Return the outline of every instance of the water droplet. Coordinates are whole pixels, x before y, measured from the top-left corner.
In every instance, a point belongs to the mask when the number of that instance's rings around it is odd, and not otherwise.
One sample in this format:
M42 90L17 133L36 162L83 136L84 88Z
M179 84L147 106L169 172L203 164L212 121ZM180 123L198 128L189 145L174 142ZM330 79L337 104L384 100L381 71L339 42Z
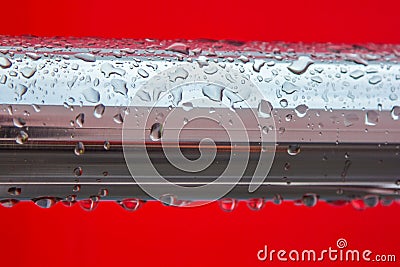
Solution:
M378 122L379 115L376 111L370 110L371 111L367 111L365 117L365 125L369 125L373 126L377 124Z
M150 132L150 139L153 141L159 141L161 139L162 135L163 128L161 124L157 122L152 125Z
M382 81L382 80L381 76L377 75L372 76L369 80L369 83L373 85L377 84Z
M109 193L108 189L102 188L101 188L98 193L99 196L101 197L105 197L109 195Z
M111 146L110 142L109 141L105 141L103 146L105 150L108 150L106 151L110 150Z
M13 196L19 196L21 194L22 190L21 188L15 187L11 187L8 189L8 193Z
M149 77L149 75L147 71L141 68L138 69L138 73L141 77L145 78Z
M79 185L74 185L73 188L73 192L79 192L81 188L81 186Z
M179 67L175 69L168 74L169 79L171 82L175 82L179 79L185 80L188 76L189 75L188 71L186 71L183 67Z
M78 54L73 55L77 58L87 62L95 62L96 60L95 56L93 54L87 53L76 53Z
M96 90L92 88L86 88L82 93L86 101L90 102L91 103L96 103L100 101L100 93Z
M147 102L151 101L151 97L150 97L149 93L143 90L139 90L136 94L136 96L137 96L143 101Z
M19 84L18 83L15 87L15 92L19 98L19 100L21 100L23 95L25 95L28 89L25 85Z
M99 104L95 106L93 115L94 115L95 118L102 118L103 115L105 111L105 106L103 104Z
M287 153L292 156L294 156L300 153L301 150L299 145L297 144L291 144L293 145L289 145L287 149Z
M23 67L20 71L22 75L23 76L28 79L32 77L35 73L36 72L36 68L29 67L25 66L27 67Z
M366 206L369 207L376 207L378 205L379 201L379 197L375 195L368 195L364 196L363 200Z
M83 174L83 169L80 167L78 167L74 169L73 172L74 176L79 177Z
M258 116L262 118L269 118L271 117L271 113L273 109L273 107L271 103L270 102L263 99L262 99L259 104L258 107Z
M223 211L227 212L231 212L236 208L238 203L237 200L230 198L226 198L218 201L220 207Z
M32 104L32 106L35 112L37 112L37 113L41 111L41 110L40 106L36 105L37 104Z
M292 62L290 66L288 66L288 69L295 74L297 74L299 75L305 72L310 65L314 63L315 62L308 57L306 56L300 56L297 61Z
M19 203L19 200L13 199L4 199L0 200L0 205L6 208L11 208L15 206L15 205Z
M359 120L359 117L354 113L349 113L344 116L344 125L347 127L351 126Z
M265 62L264 60L256 59L253 64L253 70L257 72L260 72L261 68L264 66Z
M293 94L295 92L300 90L301 88L298 86L290 82L285 81L282 85L282 91L286 93L287 94Z
M80 115L79 113L75 119L76 124L80 127L83 127L85 121L85 117L84 113L80 113Z
M35 61L41 58L41 55L40 55L36 53L31 52L27 52L26 54L25 52L25 55Z
M264 206L265 204L265 200L262 198L252 198L254 199L250 199L247 201L247 205L250 210L257 211L261 210Z
M303 104L301 104L296 107L294 111L295 111L296 115L300 118L304 117L306 114L309 108L307 105Z
M130 199L125 199L121 201L118 201L118 204L124 209L131 212L138 210L143 204L143 201L139 200L141 199L133 198L128 198Z
M182 103L182 107L184 111L189 111L193 109L193 104L190 102L184 102L186 103Z
M7 58L2 56L0 56L0 67L4 69L7 68L8 68L12 65L11 61Z
M126 81L119 79L112 79L111 82L111 86L113 87L113 91L116 93L123 94L121 95L127 96L128 89L126 85Z
M16 143L19 144L23 144L27 142L29 137L27 133L24 131L20 131L17 136L16 139Z
M178 202L177 196L176 196L172 194L165 194L161 196L160 199L159 199L162 204L166 206L177 206Z
M203 94L211 100L216 101L222 101L222 95L223 97L222 90L223 92L223 87L213 84L209 84L204 86L203 86L202 90Z
M75 147L74 151L75 155L79 156L84 154L85 152L85 147L83 143L82 142L78 142Z
M283 199L281 195L277 194L273 197L272 201L274 204L279 205L283 202Z
M319 76L315 76L311 77L311 80L317 83L322 83L323 81L321 77Z
M87 199L79 201L79 204L82 209L86 211L92 211L98 206L99 202L99 197L97 196L92 196L88 199Z
M189 46L183 43L177 43L179 42L175 43L174 43L167 47L166 50L169 51L181 53L187 55L189 54Z
M119 113L115 115L114 114L113 121L118 124L122 124L124 120L123 119L122 115Z
M33 199L33 201L38 207L43 208L50 208L56 204L57 203L57 199L53 197L43 197L39 198Z
M26 121L22 118L13 118L13 123L15 127L21 128L25 126L26 125Z
M279 103L281 107L283 107L284 108L288 106L288 101L285 99L281 99Z
M312 193L308 193L308 194L303 195L302 199L302 203L306 206L309 207L313 207L317 204L318 200L318 196L316 194Z
M365 75L365 73L363 71L359 70L355 70L349 74L351 78L352 77L354 79L358 79Z
M291 165L290 164L289 162L286 162L284 166L284 170L287 171L289 170Z
M126 75L124 74L126 73L124 69L114 67L113 65L107 62L107 63L102 64L101 68L100 69L102 73L103 73L106 78L109 78L111 74L116 74L120 76Z
M394 106L391 110L391 116L393 120L399 120L400 116L400 106Z
M352 201L350 202L353 208L360 211L365 210L367 208L364 201L361 199L352 199L354 200L350 200Z

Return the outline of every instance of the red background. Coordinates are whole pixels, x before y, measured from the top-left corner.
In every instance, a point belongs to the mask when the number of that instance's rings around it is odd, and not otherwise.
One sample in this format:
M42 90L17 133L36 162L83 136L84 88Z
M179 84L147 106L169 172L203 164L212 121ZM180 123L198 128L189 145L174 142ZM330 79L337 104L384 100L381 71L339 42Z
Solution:
M346 238L351 249L369 249L377 253L396 254L400 247L399 232L400 204L395 204L389 207L379 207L361 212L353 210L350 206L339 208L320 203L315 208L297 207L290 202L277 207L269 202L261 212L250 212L242 202L233 213L223 213L215 203L199 208L181 209L165 207L158 203L148 203L137 212L129 213L112 203L102 203L92 212L86 212L77 207L67 208L59 204L48 210L41 209L30 203L22 203L11 209L0 208L0 244L1 266L150 266L266 266L272 264L257 262L256 252L266 244L276 249L325 249L330 246L335 247L337 238ZM376 42L400 43L400 5L397 0L385 1L369 0L303 1L299 0L215 1L176 1L154 0L130 1L34 0L2 1L0 34L68 35L81 36L171 38L203 38L248 40L323 41L355 43ZM397 264L369 263L368 266L398 266L400 258L397 254ZM335 266L339 263L326 262L322 264L311 263L306 266ZM342 266L365 265L347 263ZM284 267L290 263L279 263Z

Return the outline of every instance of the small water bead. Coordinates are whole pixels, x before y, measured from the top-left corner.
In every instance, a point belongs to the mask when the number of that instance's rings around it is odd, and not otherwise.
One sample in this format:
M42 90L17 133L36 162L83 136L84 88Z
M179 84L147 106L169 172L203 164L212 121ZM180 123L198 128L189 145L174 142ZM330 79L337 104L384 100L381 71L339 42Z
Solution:
M279 103L281 106L281 107L286 108L288 105L288 101L285 99L281 99Z
M238 202L237 200L230 198L226 198L218 201L220 207L223 211L227 212L231 212L236 209Z
M373 85L377 84L382 81L382 77L378 75L376 75L372 76L369 80L369 83Z
M287 153L292 156L294 156L300 153L301 150L299 145L297 144L291 144L293 145L289 145L287 149Z
M136 211L137 210L142 206L144 202L139 199L135 198L128 198L117 202L122 208L130 212Z
M29 137L29 135L24 131L20 131L17 136L16 139L16 143L19 144L24 144L28 141Z
M262 198L252 198L254 199L249 199L247 202L247 206L250 210L257 211L261 210L264 206L265 204L265 200Z
M150 139L153 141L159 141L161 139L163 130L162 124L161 124L157 122L152 125L150 132Z
M282 196L279 194L277 194L273 196L272 202L277 205L278 205L282 204L283 200Z
M399 120L400 116L400 106L394 106L391 110L391 116L393 120Z
M308 193L308 194L303 195L302 199L302 203L306 206L309 207L313 207L317 204L318 200L318 196L316 194L312 193Z
M72 192L79 192L81 188L81 186L79 185L74 185L72 190L74 191Z
M103 145L104 149L108 151L109 149L110 151L111 145L109 141L105 141Z
M364 196L363 200L366 206L369 207L376 207L378 205L379 201L379 197L375 195L368 195Z
M0 205L6 208L11 208L15 206L15 205L19 203L19 200L13 199L4 199L0 200Z
M352 202L350 202L353 208L357 210L362 211L366 209L367 207L364 202L363 199L356 198L352 200L350 201Z
M37 112L37 113L41 111L41 109L39 105L33 104L32 106L35 112Z
M75 147L74 151L75 155L79 156L84 154L85 152L85 147L83 143L82 142L78 142Z
M103 104L99 104L95 106L93 116L94 114L94 117L99 119L102 118L105 111L105 106Z
M39 198L33 199L33 201L38 207L43 208L50 208L56 204L57 203L57 199L53 197L43 197Z
M98 193L99 196L101 197L105 197L109 195L109 193L108 189L102 188L101 188Z
M288 122L292 120L293 116L292 114L288 114L285 116L285 120Z
M122 115L119 113L113 116L113 121L117 124L122 124L124 120Z
M92 211L97 208L97 207L99 203L100 198L97 196L91 196L90 198L83 200L82 200L78 202L81 208L86 211Z
M96 60L95 56L93 54L87 53L76 53L78 54L73 55L77 58L82 60L86 62L95 62Z
M19 196L21 194L22 190L21 188L17 187L11 187L8 189L8 193L13 196Z
M83 173L83 169L80 167L76 167L73 171L74 176L78 177L82 175Z
M85 120L85 114L83 113L81 113L76 116L75 121L76 125L80 126L78 127L83 127Z
M90 87L90 88L85 89L82 93L86 101L90 103L96 103L100 101L100 93L96 90Z

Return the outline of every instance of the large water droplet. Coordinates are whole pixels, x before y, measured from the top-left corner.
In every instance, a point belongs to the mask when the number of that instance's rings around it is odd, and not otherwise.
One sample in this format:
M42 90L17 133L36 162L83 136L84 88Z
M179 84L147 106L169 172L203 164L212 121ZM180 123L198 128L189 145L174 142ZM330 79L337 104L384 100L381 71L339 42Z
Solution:
M21 100L23 95L25 95L28 89L25 85L19 84L18 83L15 87L15 92L19 98L19 100Z
M368 125L374 126L375 125L378 123L379 115L376 111L370 110L371 111L367 111L365 117L365 124Z
M96 103L100 101L100 93L96 90L92 88L86 88L82 93L86 101L90 102L91 103Z
M203 86L202 90L203 94L211 100L220 102L222 99L223 93L222 95L223 87L213 84L209 84L204 86Z
M41 58L41 55L36 53L30 52L25 53L26 56L35 61Z
M271 117L271 113L273 109L273 107L271 103L270 102L263 99L262 99L259 104L258 107L258 116L262 118L269 118Z
M103 115L105 111L105 106L103 104L99 104L95 106L93 115L94 115L95 118L102 118Z
M360 211L365 210L367 208L364 201L361 199L352 199L354 200L350 200L352 201L350 202L353 208Z
M281 195L277 194L273 197L272 201L274 204L279 205L283 202L283 199Z
M11 61L7 58L2 56L0 56L0 68L1 66L4 70L4 68L8 68L12 65Z
M152 125L150 132L150 139L153 141L159 141L161 139L162 135L163 128L161 124L157 122Z
M113 117L113 121L118 124L122 124L124 120L123 119L122 115L119 113L114 116Z
M297 91L300 90L300 87L290 82L285 81L282 85L282 91L286 93L287 94L292 94Z
M362 75L363 77L365 73L363 71L359 70L354 70L354 71L350 73L350 77L352 77L354 79L358 79L362 77Z
M16 118L13 118L13 123L15 127L21 128L25 126L26 125L26 121L22 118L18 118L20 117Z
M160 199L159 199L162 204L166 206L177 206L179 201L178 200L176 195L170 194L165 194L161 196Z
M257 72L260 72L260 69L264 66L265 62L264 60L256 59L253 64L253 70Z
M33 202L38 206L42 208L50 208L56 204L57 203L57 199L53 197L43 197L34 199L33 198Z
M107 63L102 64L101 68L100 69L102 73L103 73L106 78L109 78L111 74L116 74L120 76L126 75L124 74L126 73L124 69L114 67L113 65L107 62Z
M226 198L218 201L221 209L226 212L231 212L236 208L238 203L237 200L230 198Z
M122 95L126 96L128 91L128 89L126 85L126 81L119 79L112 79L111 82L111 86L113 87L113 91L116 93L122 94Z
M289 66L288 67L289 70L295 74L299 74L297 75L304 73L310 65L314 63L313 59L312 61L308 56L300 56L297 61L291 62L293 63Z
M378 75L376 75L372 76L369 80L369 83L373 85L377 84L382 81L382 77Z
M24 131L20 131L17 136L16 139L16 143L19 144L23 144L27 142L29 137L29 135Z
M78 167L74 169L73 172L74 176L79 177L83 174L83 169L80 167Z
M359 120L358 116L354 113L349 113L344 116L344 125L347 127L351 126Z
M141 68L138 69L138 73L141 77L145 78L149 77L149 73L145 70Z
M137 210L143 205L143 201L139 200L141 199L133 198L128 198L130 199L125 199L121 201L118 201L118 204L123 208L128 211L132 212Z
M299 145L297 144L291 144L293 145L289 145L287 149L287 153L292 156L294 156L300 153L301 150Z
M294 111L295 111L296 115L301 118L305 116L309 108L307 105L303 104L301 104L296 107Z
M169 51L176 52L188 55L189 53L189 48L186 44L176 42L178 43L174 43L167 47L166 50Z
M316 194L312 193L308 193L308 194L303 195L302 199L302 203L306 206L309 207L313 207L317 204L318 200L318 196Z
M15 206L15 205L19 203L19 200L13 199L4 199L0 200L0 205L6 208L11 208Z
M376 207L378 205L379 201L379 197L375 195L368 195L364 196L363 200L366 206L369 207Z

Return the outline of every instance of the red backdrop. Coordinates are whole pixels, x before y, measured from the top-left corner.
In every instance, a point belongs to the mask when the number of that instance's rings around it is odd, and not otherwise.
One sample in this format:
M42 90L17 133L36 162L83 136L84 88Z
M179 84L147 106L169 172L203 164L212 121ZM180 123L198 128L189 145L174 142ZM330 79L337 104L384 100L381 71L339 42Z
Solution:
M400 205L396 204L389 207L379 207L361 212L353 210L350 206L339 208L320 203L315 208L297 207L288 202L278 207L270 203L260 212L250 212L242 202L234 213L224 213L214 204L199 208L181 209L164 207L158 203L148 203L137 212L129 213L112 203L101 203L94 212L85 212L78 207L66 208L59 204L48 210L41 209L30 203L22 203L11 209L0 208L0 244L1 266L136 266L140 265L151 266L266 266L272 263L257 261L256 253L266 244L276 249L310 249L321 250L330 246L335 247L337 238L345 238L352 249L370 249L376 253L396 254L400 247L399 231ZM353 43L378 42L400 43L400 5L397 0L385 1L369 0L303 1L299 0L273 1L258 0L254 1L177 0L129 1L36 0L2 1L0 34L68 35L81 36L171 38L219 38L247 40L325 41ZM370 266L399 266L400 254L397 254L397 263L369 263ZM326 261L322 263L312 263L307 266L334 266L339 264ZM364 265L363 263L342 263L343 266ZM284 267L290 263L279 263Z

